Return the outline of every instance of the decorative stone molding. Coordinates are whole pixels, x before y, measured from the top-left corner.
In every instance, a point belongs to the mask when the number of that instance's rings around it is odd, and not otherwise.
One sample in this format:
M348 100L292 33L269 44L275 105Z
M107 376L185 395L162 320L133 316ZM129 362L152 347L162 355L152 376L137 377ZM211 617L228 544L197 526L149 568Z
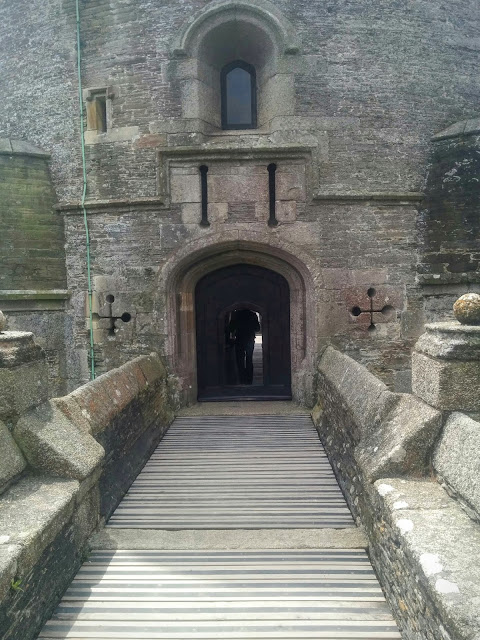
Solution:
M64 310L66 301L70 298L70 292L66 290L60 290L55 289L51 290L0 290L0 301L4 310L9 311L41 311Z
M109 214L117 213L120 215L126 212L142 208L157 209L165 204L163 197L145 197L147 198L125 199L91 200L84 203L85 209L91 214L103 214L106 209L110 209ZM81 201L60 202L54 206L55 210L65 215L83 215L82 206Z

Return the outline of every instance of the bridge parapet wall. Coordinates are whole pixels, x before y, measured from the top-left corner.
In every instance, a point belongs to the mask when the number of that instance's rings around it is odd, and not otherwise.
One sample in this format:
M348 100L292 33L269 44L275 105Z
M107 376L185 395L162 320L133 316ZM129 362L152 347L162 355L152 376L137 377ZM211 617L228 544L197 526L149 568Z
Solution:
M37 348L28 368L17 358L26 353L21 341L33 344L33 334L16 334L17 349L12 351L12 340L4 333L0 345L0 377L8 364L10 377L17 376L16 387L22 390L22 375L28 398L22 403L20 397L0 392L0 405L4 404L5 423L0 423L0 436L8 446L8 455L0 459L0 478L3 490L0 500L0 637L4 640L32 640L43 623L50 615L84 559L88 539L97 526L110 515L174 418L169 405L166 370L156 353L139 357L83 386L67 396L46 401L43 385L28 379L25 374L30 372L40 379L46 374L43 352ZM5 409L9 397L15 411ZM11 358L1 347L8 343Z
M314 420L354 515L364 527L369 538L371 557L406 640L465 640L480 637L480 622L477 603L480 597L480 568L471 559L480 557L480 501L478 452L480 448L480 424L472 417L460 412L450 413L429 405L414 395L392 393L359 363L331 348L327 348L320 362L318 373L319 401L313 412ZM425 366L423 362L423 388L427 388Z

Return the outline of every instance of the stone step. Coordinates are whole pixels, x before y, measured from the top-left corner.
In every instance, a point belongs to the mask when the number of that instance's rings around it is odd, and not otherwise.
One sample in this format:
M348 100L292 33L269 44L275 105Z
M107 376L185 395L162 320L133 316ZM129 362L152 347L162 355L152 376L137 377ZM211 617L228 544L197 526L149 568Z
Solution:
M94 535L90 541L92 549L183 549L187 550L198 549L226 550L233 549L318 549L342 548L347 549L365 549L369 546L366 537L361 528L351 528L342 529L283 529L243 530L182 530L178 531L162 530L107 528Z

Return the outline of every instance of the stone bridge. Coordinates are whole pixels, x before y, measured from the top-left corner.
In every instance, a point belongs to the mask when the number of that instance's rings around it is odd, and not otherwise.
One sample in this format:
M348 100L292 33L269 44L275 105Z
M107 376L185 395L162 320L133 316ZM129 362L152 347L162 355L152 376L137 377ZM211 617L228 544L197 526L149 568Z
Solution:
M317 403L311 414L290 403L209 404L177 411L166 370L157 354L139 357L63 397L47 399L45 356L30 333L0 332L0 437L3 455L0 461L0 635L4 640L134 638L404 638L408 640L478 640L480 636L480 526L479 452L480 448L480 328L452 323L429 325L417 344L412 360L413 394L395 394L357 362L329 346L320 356L317 371Z

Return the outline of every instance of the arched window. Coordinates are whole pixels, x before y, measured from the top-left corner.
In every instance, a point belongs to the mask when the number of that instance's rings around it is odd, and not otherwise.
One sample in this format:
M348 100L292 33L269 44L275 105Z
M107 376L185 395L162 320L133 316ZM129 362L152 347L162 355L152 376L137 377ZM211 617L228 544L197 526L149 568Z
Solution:
M240 60L237 60L225 66L221 72L221 101L222 129L247 129L256 128L257 124L256 85L256 75L255 68L251 65Z

